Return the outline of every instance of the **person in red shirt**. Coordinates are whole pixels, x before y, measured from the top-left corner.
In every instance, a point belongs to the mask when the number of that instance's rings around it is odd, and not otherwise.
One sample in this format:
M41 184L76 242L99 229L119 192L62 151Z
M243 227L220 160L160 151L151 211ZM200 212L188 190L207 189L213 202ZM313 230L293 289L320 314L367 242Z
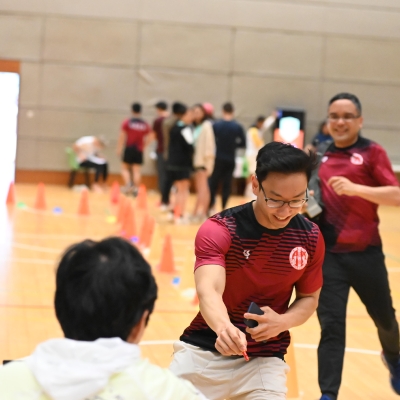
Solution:
M400 395L399 329L392 303L381 240L378 229L379 220L377 210L379 205L400 206L400 188L385 150L378 144L361 136L360 132L363 122L361 104L357 96L347 93L340 93L330 100L328 110L328 130L334 141L323 154L318 174L322 201L324 208L319 224L326 243L326 253L323 267L324 283L321 293L318 310L318 316L321 327L321 338L318 350L319 382L322 395L321 400L336 400L340 386L345 346L346 310L350 286L354 289L366 307L377 328L379 337L383 350L382 357L390 371L392 387Z
M315 154L308 155L301 150L287 144L272 142L260 149L257 158L256 175L252 175L252 185L256 200L237 207L230 208L211 217L200 227L195 240L195 281L200 304L200 311L174 346L174 358L169 368L176 374L189 380L210 399L286 399L286 374L289 368L283 360L290 341L289 329L304 323L316 309L322 281L322 267L324 251L324 242L317 225L299 214L307 199L307 183L315 163ZM246 313L251 302L255 302L264 311L263 316ZM246 328L243 318L256 320L259 325L254 328ZM297 298L290 304L293 289ZM251 360L246 361L244 351Z
M132 118L128 119L123 122L117 144L117 155L121 157L122 156L122 161L121 174L125 184L125 188L126 192L136 195L141 182L141 166L143 163L143 151L145 142L144 140L151 130L150 126L141 117L141 113L142 107L140 103L132 103ZM122 151L125 144L125 148L122 154Z

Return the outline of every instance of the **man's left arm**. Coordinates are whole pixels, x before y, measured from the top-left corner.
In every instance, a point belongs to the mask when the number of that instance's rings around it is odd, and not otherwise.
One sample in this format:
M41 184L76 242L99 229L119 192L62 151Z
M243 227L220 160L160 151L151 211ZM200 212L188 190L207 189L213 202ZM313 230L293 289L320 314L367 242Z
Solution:
M286 313L282 314L277 313L269 307L260 307L264 311L264 315L258 315L245 313L243 318L255 319L259 325L255 328L247 328L246 330L256 342L264 341L277 336L281 333L294 327L304 324L316 310L321 289L318 290L310 294L303 294L296 291L296 300L291 304Z
M334 176L329 179L328 183L338 195L357 196L376 204L391 206L400 206L400 188L392 185L373 187L354 183L347 178L339 176Z

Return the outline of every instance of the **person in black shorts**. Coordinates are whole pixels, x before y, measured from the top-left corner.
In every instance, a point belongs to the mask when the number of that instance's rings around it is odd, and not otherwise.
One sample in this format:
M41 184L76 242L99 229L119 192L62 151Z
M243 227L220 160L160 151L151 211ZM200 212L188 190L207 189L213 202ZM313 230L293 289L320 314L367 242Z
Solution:
M167 175L167 180L176 186L175 207L174 215L176 223L183 223L185 220L184 216L187 198L189 194L190 178L192 170L193 144L194 142L192 126L193 118L193 111L182 104L177 112L178 120L171 129L170 134L168 148Z
M122 175L125 185L125 191L133 193L135 195L141 182L141 166L143 163L144 138L150 133L151 129L149 125L141 117L141 110L142 108L140 103L134 103L132 106L132 118L125 120L122 125L117 145L117 154L122 157L121 175ZM125 148L122 153L122 150L125 143Z

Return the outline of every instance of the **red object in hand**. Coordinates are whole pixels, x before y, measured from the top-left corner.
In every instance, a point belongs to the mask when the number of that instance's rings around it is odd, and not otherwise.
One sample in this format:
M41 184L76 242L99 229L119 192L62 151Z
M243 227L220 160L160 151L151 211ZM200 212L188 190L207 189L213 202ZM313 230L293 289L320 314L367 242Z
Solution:
M246 361L249 361L249 358L246 351L243 351L242 353L244 358L245 358Z

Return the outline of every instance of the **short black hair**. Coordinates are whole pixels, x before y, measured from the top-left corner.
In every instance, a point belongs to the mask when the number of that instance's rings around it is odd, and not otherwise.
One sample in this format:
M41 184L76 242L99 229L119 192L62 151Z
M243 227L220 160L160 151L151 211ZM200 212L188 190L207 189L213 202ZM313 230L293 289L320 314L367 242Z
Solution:
M309 181L312 171L317 167L316 155L312 152L307 153L289 144L278 142L271 142L262 147L259 151L257 157L256 175L260 184L265 180L270 172L274 172L286 174L298 173L304 172L307 177L307 181Z
M158 110L163 110L163 111L167 110L168 106L168 104L164 101L160 101L155 104L155 108L160 109Z
M185 108L187 108L183 103L179 102L174 102L172 105L172 113L176 115L182 115L186 112L185 110L182 114L182 110Z
M131 108L132 112L137 113L141 113L142 107L142 105L140 103L136 102L132 104Z
M261 115L257 117L256 122L257 123L264 122L266 118L266 117Z
M328 105L329 106L334 102L338 100L347 99L345 100L350 100L355 106L360 117L362 114L362 108L361 103L357 96L353 94L344 92L343 92L341 93L340 93L331 98Z
M188 108L185 104L181 103L177 103L175 108L174 108L173 112L176 116L180 117L182 116L187 112Z
M227 113L232 114L234 111L234 107L232 103L228 102L227 102L223 104L222 108L225 113Z
M66 338L85 341L93 341L99 338L107 338L118 337L126 341L133 327L137 325L147 309L151 315L157 295L157 286L149 265L138 250L127 241L117 237L111 237L98 242L87 240L72 246L64 253L57 269L56 278L55 308L57 317Z

